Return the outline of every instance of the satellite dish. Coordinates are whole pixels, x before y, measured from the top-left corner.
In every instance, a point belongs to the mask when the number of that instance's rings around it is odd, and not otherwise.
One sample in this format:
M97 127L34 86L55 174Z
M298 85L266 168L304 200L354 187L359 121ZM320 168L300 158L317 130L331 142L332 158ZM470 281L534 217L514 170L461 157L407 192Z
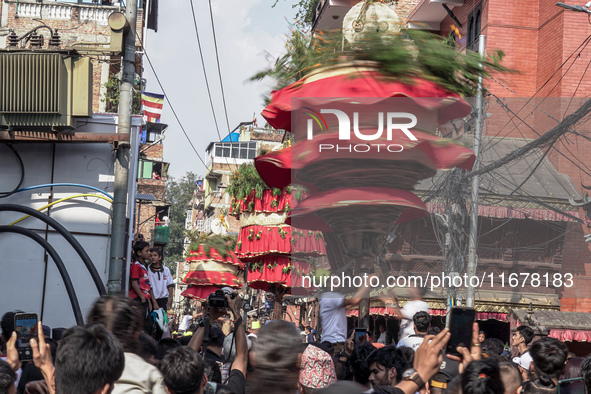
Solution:
M345 16L343 20L343 35L350 44L353 45L362 38L365 33L380 33L384 35L392 35L400 32L400 20L394 10L390 6L380 3L369 3L368 5L367 0L356 4Z
M221 235L225 235L227 232L224 226L219 218L217 218L212 221L211 226L211 230L214 234Z

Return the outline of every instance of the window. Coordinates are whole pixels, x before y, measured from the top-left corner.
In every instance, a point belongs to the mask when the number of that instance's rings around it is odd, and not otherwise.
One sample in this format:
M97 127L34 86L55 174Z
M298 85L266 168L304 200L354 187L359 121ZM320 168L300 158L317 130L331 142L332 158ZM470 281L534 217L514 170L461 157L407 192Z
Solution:
M90 4L95 4L111 6L118 5L122 5L126 2L121 2L121 0L54 0L57 1L67 3ZM138 8L143 8L145 7L144 2L145 4L145 0L138 0Z
M481 23L482 5L480 4L473 9L473 11L468 15L467 26L467 44L466 42L467 49L474 51L479 51L478 45L479 41L479 37L481 33Z
M139 179L152 179L161 180L165 177L168 170L169 163L161 162L157 161L141 160L140 158L140 163L139 167L138 176Z
M214 157L223 157L237 159L253 159L256 155L256 142L232 142L234 143L226 142L220 143L214 143Z

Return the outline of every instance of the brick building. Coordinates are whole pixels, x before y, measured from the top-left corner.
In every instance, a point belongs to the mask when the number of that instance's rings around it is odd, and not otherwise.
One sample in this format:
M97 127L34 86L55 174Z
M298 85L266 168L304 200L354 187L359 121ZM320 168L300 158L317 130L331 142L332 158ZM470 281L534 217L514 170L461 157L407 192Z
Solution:
M503 331L502 340L508 331L507 314L511 309L532 307L534 309L591 312L591 250L584 237L589 231L584 210L571 205L571 199L579 199L591 181L586 163L590 160L588 126L577 124L576 134L570 133L555 142L551 148L535 149L528 155L484 176L481 182L479 215L478 272L505 278L504 288L499 281L484 284L476 293L476 308L485 328L491 332ZM585 77L591 53L587 46L591 28L584 14L558 8L553 1L539 0L516 2L501 0L479 1L452 0L440 2L419 0L409 12L397 9L405 2L396 2L396 11L402 20L406 15L409 28L425 29L448 37L454 25L462 35L456 39L458 51L477 50L479 34L486 35L486 52L501 49L505 54L503 65L518 72L498 75L484 83L491 94L485 98L485 115L483 151L483 164L498 160L548 131L583 104L591 89L591 81ZM432 217L400 226L396 239L389 247L385 268L393 275L445 273L445 252L446 234L437 223L437 217L445 219L442 206L431 202ZM320 1L314 26L318 31L338 28L345 14L357 1ZM428 295L433 314L442 314L446 307L445 290ZM542 278L542 286L530 281L524 286L510 286L506 279L513 273L522 278L533 275ZM460 125L458 130L447 133L445 127L438 131L445 137L462 137L465 129ZM433 188L433 181L428 180L419 185L417 192L420 196ZM469 147L473 136L467 127L464 140ZM572 287L563 284L572 274ZM545 282L546 276L562 280Z
M14 32L19 38L32 29L44 23L59 34L62 48L74 48L78 45L109 44L112 30L108 24L108 17L114 12L125 12L120 2L108 0L95 1L89 0L68 0L60 2L45 0L41 1L21 0L3 0L0 6L0 32ZM163 163L163 147L160 136L165 129L165 125L158 124L149 126L146 132L146 143L140 147L140 159L138 177L138 191L139 198L136 204L136 215L135 232L143 234L148 242L161 246L168 242L168 229L161 225L168 216L168 205L165 201L167 163ZM96 56L91 56L93 89L92 106L93 112L108 113L117 111L110 99L110 93L106 85L110 78L117 76L121 69L121 60L119 56ZM142 54L141 45L147 27L156 30L157 10L157 1L148 2L144 0L138 2L136 32L138 37L136 45L138 53ZM137 54L136 80L141 81L143 69L141 55ZM38 32L44 36L44 49L51 38L48 29L42 29ZM0 47L6 46L8 35L0 35ZM150 4L149 9L154 11L146 11L146 4Z
M226 224L221 224L225 232L237 234L240 228L240 223L236 218L226 215L232 199L225 191L229 184L232 173L237 170L239 166L245 163L252 163L255 156L259 154L261 148L270 150L281 144L284 132L271 129L247 127L241 126L238 132L233 132L221 142L211 142L206 149L207 161L207 168L205 178L196 189L193 204L187 212L188 217L192 217L185 227L189 230L196 230L203 232L218 231L217 229L220 225L219 220L223 213Z
M40 1L24 0L3 0L0 6L0 32L14 31L19 37L43 23L59 33L62 48L74 46L75 43L99 43L108 44L110 40L111 30L108 24L108 17L113 12L119 11L124 12L119 2L111 1L73 0L59 2L44 0ZM117 74L120 69L120 57L92 56L91 60L93 67L93 104L92 108L94 112L111 112L106 99L107 89L105 85L111 74ZM147 23L147 19L144 11L145 1L139 1L136 31L139 37L137 47L141 50L141 45L139 39L143 40ZM51 36L47 29L42 29L38 31L44 38L45 48ZM1 34L0 39L0 47L6 47L7 35ZM141 79L141 59L138 54L138 66L136 71Z
M580 107L591 90L591 81L584 76L591 54L585 40L591 31L586 16L555 6L555 2L543 0L522 2L494 1L484 2L454 2L453 13L462 24L460 31L465 40L460 42L460 50L477 49L477 39L480 34L486 35L486 51L501 49L506 55L502 64L519 72L495 77L501 82L487 81L486 85L494 96L489 102L487 112L492 114L485 124L485 133L509 140L530 140L549 130L565 117ZM576 221L566 220L561 222L564 236L560 262L556 262L552 269L563 274L571 273L574 277L574 286L553 289L560 298L560 309L566 311L591 312L591 289L589 285L591 265L591 251L583 236L589 233L588 225ZM570 180L573 188L570 197L575 198L585 192L583 186L591 183L585 164L591 157L585 136L589 133L587 125L579 125L576 131L582 134L581 138L571 134L554 145L547 154L551 166ZM414 23L427 22L431 29L445 35L449 34L451 24L458 24L446 13L433 16L441 6L422 1L408 19ZM516 112L532 97L531 103L536 105L518 114L521 119L527 118L527 124L518 119L515 127L503 127L511 116L498 104L503 103ZM566 194L559 209L577 211L573 206L565 206ZM585 218L585 212L580 210L578 217ZM555 180L554 185L558 186L560 182Z
M135 233L143 235L146 241L158 247L163 247L168 243L169 233L169 210L170 204L166 202L165 196L166 192L166 182L169 163L163 162L163 145L160 137L167 126L162 124L149 124L147 131L147 143L140 145L140 160L138 174Z

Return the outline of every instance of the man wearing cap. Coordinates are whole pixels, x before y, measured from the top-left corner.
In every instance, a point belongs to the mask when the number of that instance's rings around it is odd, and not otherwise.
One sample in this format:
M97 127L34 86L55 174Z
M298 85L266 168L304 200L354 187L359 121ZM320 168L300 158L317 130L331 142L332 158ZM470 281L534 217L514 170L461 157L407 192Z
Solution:
M528 350L528 346L531 342L534 336L534 330L527 326L519 326L516 330L512 337L512 346L516 346L519 353L519 355L512 360L519 368L522 375L524 381L528 380L528 374L533 360Z
M309 326L305 326L306 339L306 343L311 343L315 342L314 337L314 336L311 332L311 327Z
M332 357L325 351L313 345L308 345L302 355L301 362L301 366L299 376L299 391L305 393L319 389L326 388L337 381L335 368Z

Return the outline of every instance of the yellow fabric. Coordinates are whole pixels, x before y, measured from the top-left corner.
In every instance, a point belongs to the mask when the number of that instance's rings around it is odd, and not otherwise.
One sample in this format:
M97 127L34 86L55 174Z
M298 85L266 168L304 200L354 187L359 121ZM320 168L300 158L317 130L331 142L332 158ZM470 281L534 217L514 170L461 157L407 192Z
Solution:
M447 383L431 380L431 387L435 387L437 388L446 389L447 387Z

